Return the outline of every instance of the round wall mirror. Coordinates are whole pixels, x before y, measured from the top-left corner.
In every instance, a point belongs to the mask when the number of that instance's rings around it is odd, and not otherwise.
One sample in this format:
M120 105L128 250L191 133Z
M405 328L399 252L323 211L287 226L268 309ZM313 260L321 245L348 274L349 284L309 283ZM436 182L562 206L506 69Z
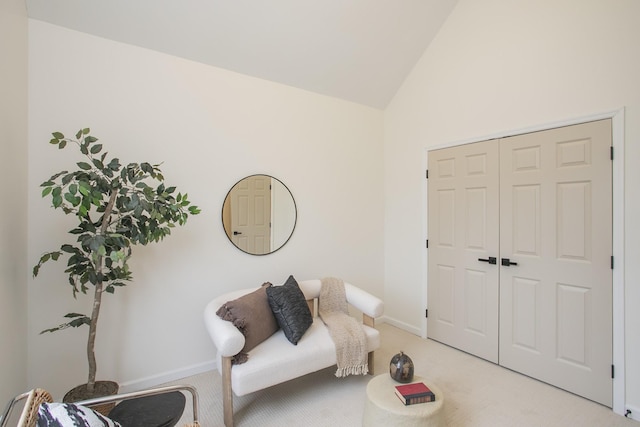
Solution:
M266 255L276 251L285 245L293 233L297 219L297 210L293 196L287 187L279 180L271 176L258 174L245 177L236 183L230 190L225 198L222 210L222 221L225 232L230 241L239 249L251 255Z

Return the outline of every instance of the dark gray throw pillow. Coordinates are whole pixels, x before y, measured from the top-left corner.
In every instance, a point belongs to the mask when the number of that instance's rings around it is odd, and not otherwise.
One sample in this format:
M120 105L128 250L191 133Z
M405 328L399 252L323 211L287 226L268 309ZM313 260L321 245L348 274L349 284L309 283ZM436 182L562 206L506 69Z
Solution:
M313 323L313 319L308 305L306 299L297 282L292 275L286 281L282 286L272 286L267 288L266 291L269 303L279 326L283 331L288 340L296 346L304 334Z

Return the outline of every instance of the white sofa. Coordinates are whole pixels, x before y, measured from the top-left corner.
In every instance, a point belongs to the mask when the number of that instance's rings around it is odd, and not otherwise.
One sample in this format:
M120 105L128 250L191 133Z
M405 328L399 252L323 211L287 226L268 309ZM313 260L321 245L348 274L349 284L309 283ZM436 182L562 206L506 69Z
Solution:
M317 302L321 288L321 280L298 281L299 286L305 297L313 315L313 323L296 345L290 344L281 329L250 351L248 361L238 365L232 365L232 358L244 347L245 337L230 321L223 320L215 313L221 305L256 290L255 288L239 290L218 296L206 306L204 314L205 324L217 350L217 366L222 377L224 422L227 427L233 426L233 411L232 394L242 396L337 364L335 346L324 323L317 315ZM369 355L369 373L373 374L373 353L380 345L380 336L374 325L374 320L382 315L384 307L381 300L363 290L345 282L346 296L348 303L363 314L363 327L366 336Z

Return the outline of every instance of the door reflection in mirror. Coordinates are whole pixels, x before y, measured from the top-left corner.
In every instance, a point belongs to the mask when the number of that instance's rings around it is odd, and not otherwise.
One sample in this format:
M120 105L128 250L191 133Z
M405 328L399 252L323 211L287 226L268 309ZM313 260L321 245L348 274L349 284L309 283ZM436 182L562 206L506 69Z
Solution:
M275 252L287 243L293 233L297 219L297 210L294 199L290 191L281 181L271 176L258 174L245 177L236 183L230 190L225 199L222 210L222 221L225 232L230 241L239 249L249 254L256 255L265 255Z

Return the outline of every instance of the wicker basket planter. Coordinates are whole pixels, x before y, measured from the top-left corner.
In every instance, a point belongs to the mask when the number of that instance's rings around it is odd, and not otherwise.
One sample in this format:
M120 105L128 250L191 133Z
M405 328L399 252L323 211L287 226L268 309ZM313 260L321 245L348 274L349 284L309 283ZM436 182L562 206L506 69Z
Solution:
M96 381L95 384L93 393L88 392L86 383L75 387L65 394L62 401L66 403L71 403L94 398L99 397L115 395L118 393L119 389L118 383L111 381ZM92 409L108 417L109 412L115 407L115 403L109 403L93 406Z

